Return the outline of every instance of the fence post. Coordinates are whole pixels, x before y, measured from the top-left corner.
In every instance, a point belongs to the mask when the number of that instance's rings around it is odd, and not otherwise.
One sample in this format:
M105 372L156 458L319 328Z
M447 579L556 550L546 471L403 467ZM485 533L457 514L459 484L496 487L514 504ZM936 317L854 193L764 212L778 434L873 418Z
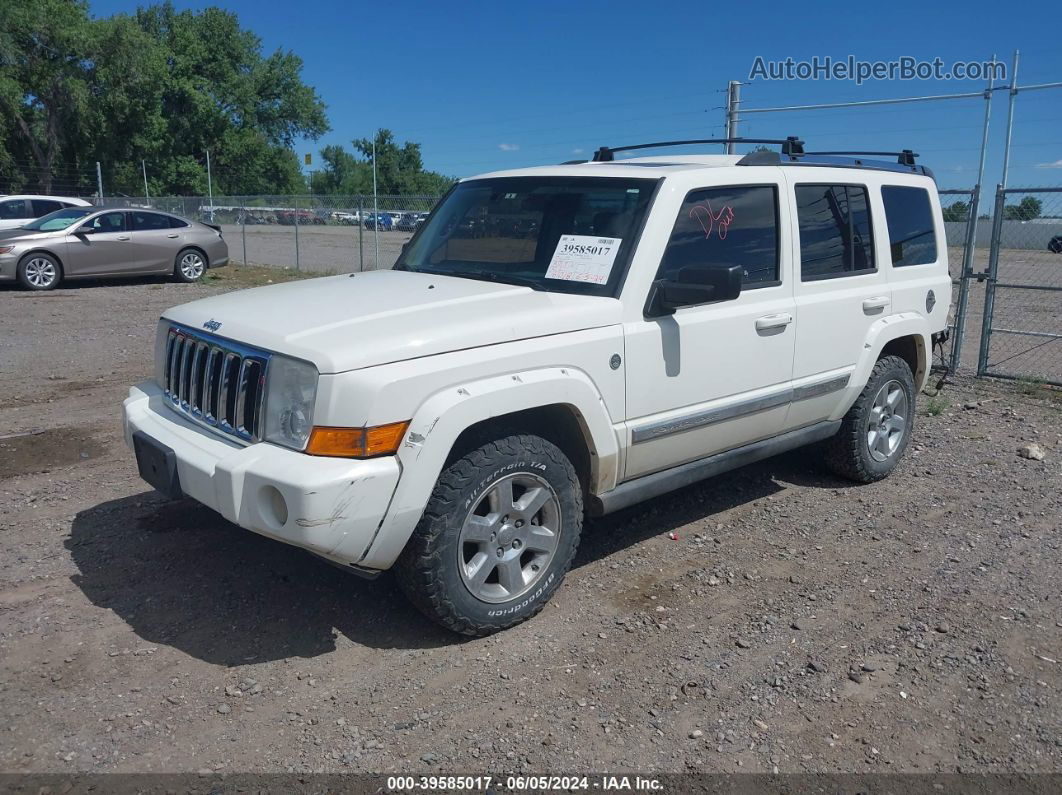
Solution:
M241 215L241 227L243 251L243 265L247 267L247 252L246 229L247 206L244 206Z
M297 195L293 197L295 235L295 266L297 271L300 270L299 247L299 222L298 199Z
M955 337L952 347L950 369L952 373L957 373L961 360L961 352L965 333L968 304L969 282L973 272L973 259L976 242L976 230L980 191L980 185L975 185L972 194L968 209L967 229L966 230L955 321Z
M987 374L990 339L992 331L995 291L998 269L998 262L1001 237L1005 196L1005 192L1001 182L997 187L993 214L993 218L985 296L977 370L978 377Z
M364 272L364 249L363 242L364 220L364 205L363 196L358 195L358 234L359 256L359 271Z

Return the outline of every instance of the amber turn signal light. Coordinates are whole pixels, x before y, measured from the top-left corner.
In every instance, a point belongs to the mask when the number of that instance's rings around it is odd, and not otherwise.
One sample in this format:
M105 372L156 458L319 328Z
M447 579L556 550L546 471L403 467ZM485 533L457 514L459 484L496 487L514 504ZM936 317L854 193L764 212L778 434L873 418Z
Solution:
M319 426L313 428L305 450L308 454L320 456L364 458L392 454L398 449L409 425L408 421L366 428L323 427Z

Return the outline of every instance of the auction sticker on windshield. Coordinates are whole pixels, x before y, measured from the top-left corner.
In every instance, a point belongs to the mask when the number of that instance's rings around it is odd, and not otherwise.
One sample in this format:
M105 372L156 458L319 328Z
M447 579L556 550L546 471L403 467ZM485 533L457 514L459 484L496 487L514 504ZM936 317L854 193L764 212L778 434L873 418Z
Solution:
M545 274L545 278L599 284L607 283L622 240L618 238L601 237L581 235L562 235Z

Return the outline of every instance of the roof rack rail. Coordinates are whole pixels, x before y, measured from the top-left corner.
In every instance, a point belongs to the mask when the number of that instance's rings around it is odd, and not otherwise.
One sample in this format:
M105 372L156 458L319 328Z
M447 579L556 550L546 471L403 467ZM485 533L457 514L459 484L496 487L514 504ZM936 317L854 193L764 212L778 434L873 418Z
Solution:
M865 151L823 151L807 152L804 154L811 155L850 156L896 157L898 164L906 166L914 166L918 154L909 149L905 149L899 152Z
M657 142L614 147L603 146L596 150L593 157L593 162L608 162L613 161L616 152L673 146L740 143L753 144L773 144L780 145L782 154L789 156L803 155L804 151L804 142L795 136L789 136L785 139L769 139L736 137L732 138L698 139L689 140Z

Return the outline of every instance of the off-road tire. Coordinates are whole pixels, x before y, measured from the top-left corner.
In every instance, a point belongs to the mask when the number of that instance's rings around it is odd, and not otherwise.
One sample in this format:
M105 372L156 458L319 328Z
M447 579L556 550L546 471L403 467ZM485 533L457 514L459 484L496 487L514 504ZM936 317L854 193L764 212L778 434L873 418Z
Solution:
M513 434L490 440L449 463L441 473L421 519L395 566L396 580L413 604L431 619L457 634L481 637L513 626L536 615L559 587L574 558L578 546L583 517L582 490L577 472L565 454L551 442L535 435ZM554 555L529 591L508 602L486 602L476 597L461 578L459 537L470 508L482 499L499 477L527 472L547 482L556 495L561 518L560 535Z
M862 483L869 483L885 478L896 468L913 433L916 412L914 380L909 365L902 358L892 355L883 357L877 361L864 388L855 402L846 414L838 432L824 443L824 459L830 470L841 477ZM884 461L877 460L872 456L868 442L867 427L875 396L890 381L898 382L906 394L907 402L906 428L894 452Z

